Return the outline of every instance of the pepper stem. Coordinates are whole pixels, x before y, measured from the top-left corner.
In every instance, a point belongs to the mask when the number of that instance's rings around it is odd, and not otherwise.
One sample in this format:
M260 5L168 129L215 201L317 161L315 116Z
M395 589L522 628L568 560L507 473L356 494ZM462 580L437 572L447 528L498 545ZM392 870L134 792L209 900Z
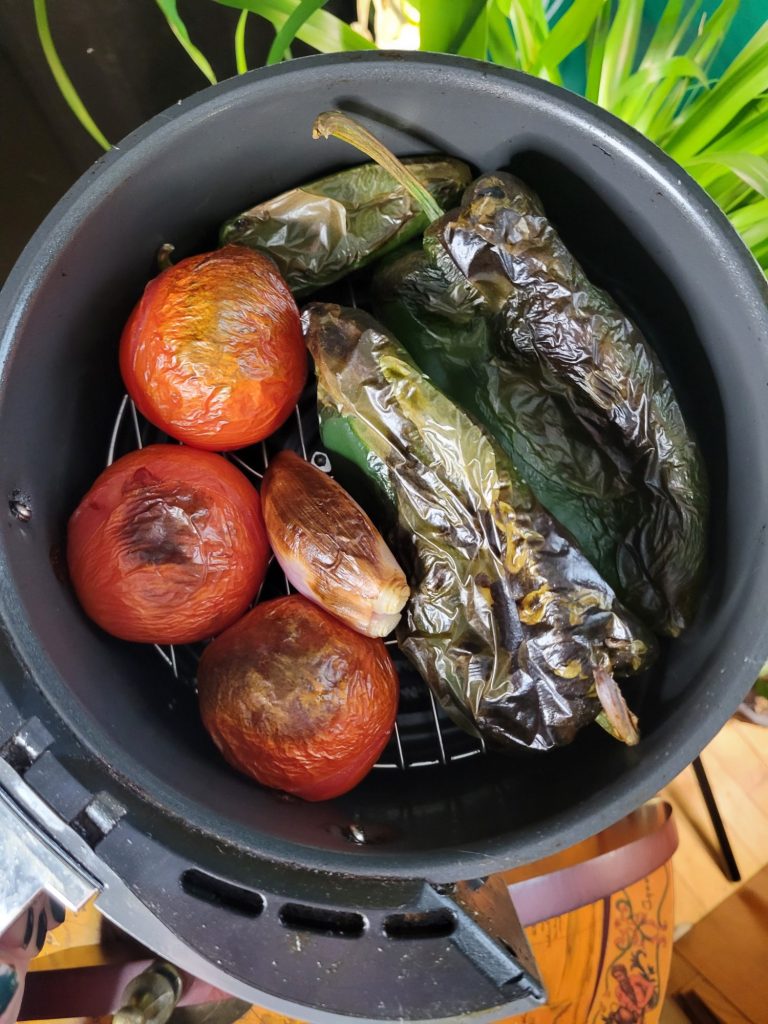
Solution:
M612 675L604 669L596 667L593 674L597 696L604 710L597 717L598 723L611 735L628 745L633 746L639 742L639 733L637 728L638 720L629 708L619 688Z
M156 255L156 259L158 268L161 272L168 269L174 265L171 258L172 255L175 250L175 246L169 243L164 243L159 248Z
M444 212L429 191L409 169L382 143L364 127L340 111L327 111L319 115L314 122L312 133L314 139L334 137L353 146L364 153L386 170L400 183L418 204L431 222L438 219Z

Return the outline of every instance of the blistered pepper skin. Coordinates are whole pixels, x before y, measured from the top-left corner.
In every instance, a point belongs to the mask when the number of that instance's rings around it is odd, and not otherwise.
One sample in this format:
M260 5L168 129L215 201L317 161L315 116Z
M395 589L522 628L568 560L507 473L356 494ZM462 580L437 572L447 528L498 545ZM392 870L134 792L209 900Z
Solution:
M166 644L189 643L211 637L236 621L246 610L263 581L270 553L258 494L246 478L221 456L176 445L155 445L125 455L100 475L71 517L68 528L67 555L71 581L86 614L109 633L129 641Z
M399 693L398 677L383 641L362 636L299 594L260 603L246 616L206 648L198 670L198 690L201 715L208 732L229 764L263 784L315 802L344 794L362 780L378 759L393 729Z
M306 379L307 363L296 303L274 264L266 257L241 246L227 246L220 250L184 259L152 279L124 328L120 345L120 365L125 386L140 412L151 422L187 445L218 451L240 448L264 439L281 425L296 404Z
M348 168L261 202L225 223L220 234L222 244L234 243L267 253L276 263L296 296L304 296L361 268L419 234L428 223L417 204L386 170L373 163ZM450 209L472 177L466 164L449 156L436 156L406 159L406 163L442 206Z
M446 712L461 726L499 750L522 746L541 751L571 742L577 731L601 714L602 700L596 686L598 672L607 678L639 671L650 663L656 650L651 634L619 603L614 592L536 499L497 444L419 372L401 344L365 311L314 302L302 312L307 341L317 372L321 435L333 455L329 425L344 421L359 444L359 465L373 467L387 485L376 493L393 495L398 553L408 567L412 592L397 632L399 646L416 667ZM613 705L621 698L617 686L610 694ZM620 737L636 743L636 730Z
M481 176L466 190L461 206L434 222L425 233L423 248L405 253L378 272L374 288L374 311L405 345L424 373L492 432L545 507L574 535L583 551L629 607L659 633L677 636L693 618L704 576L707 543L708 487L702 458L662 364L643 335L607 292L593 285L560 238L534 191L514 176L497 172Z
M478 297L477 313L494 318L495 358L499 364L532 371L541 390L564 405L583 433L592 435L636 506L616 544L615 565L621 592L628 604L660 633L676 636L692 621L704 576L707 544L708 490L703 460L660 360L638 328L606 292L592 284L547 217L537 193L511 174L497 172L480 176L466 191L460 208L431 225L424 244L447 277L459 281Z

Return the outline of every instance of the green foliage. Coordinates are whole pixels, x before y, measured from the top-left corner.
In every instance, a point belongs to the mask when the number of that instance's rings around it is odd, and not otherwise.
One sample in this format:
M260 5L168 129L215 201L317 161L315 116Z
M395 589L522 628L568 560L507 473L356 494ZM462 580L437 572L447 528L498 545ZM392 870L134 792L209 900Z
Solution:
M194 63L211 84L215 84L217 80L212 68L205 56L192 42L185 24L178 11L176 0L156 0L158 6L164 15L171 31Z
M278 63L284 59L289 50L290 45L300 31L302 27L316 11L325 6L326 0L301 0L283 23L277 32L266 59L266 66Z
M418 15L421 49L476 57L539 76L562 86L566 78L564 66L577 67L585 96L637 128L676 159L704 187L728 215L764 269L768 270L768 226L765 219L768 196L768 20L755 34L717 80L712 79L712 68L742 0L722 0L710 15L701 15L702 0L665 0L650 35L645 29L652 0L449 0L407 0ZM214 0L241 11L235 34L235 63L239 74L246 70L245 27L248 15L268 21L276 35L267 59L268 65L290 56L290 44L295 38L323 53L391 46L395 40L372 39L324 9L327 0ZM40 42L61 92L84 127L105 149L109 145L90 117L58 59L48 25L45 0L33 0ZM156 0L176 38L209 81L217 80L208 61L191 40L174 0ZM372 0L382 8L402 9L406 0Z
M245 38L246 26L249 13L247 9L243 9L239 17L235 32L234 43L236 66L238 74L242 74L248 71L247 60L245 46Z
M55 81L64 99L81 124L97 143L106 150L111 149L110 144L92 119L64 68L57 53L51 34L45 0L34 0L34 13L38 35L45 57Z
M375 49L375 44L353 29L341 19L321 9L316 9L300 21L296 20L297 29L293 35L319 52L326 53L367 49ZM307 7L303 0L214 0L224 6L248 11L265 19L278 31L301 6Z

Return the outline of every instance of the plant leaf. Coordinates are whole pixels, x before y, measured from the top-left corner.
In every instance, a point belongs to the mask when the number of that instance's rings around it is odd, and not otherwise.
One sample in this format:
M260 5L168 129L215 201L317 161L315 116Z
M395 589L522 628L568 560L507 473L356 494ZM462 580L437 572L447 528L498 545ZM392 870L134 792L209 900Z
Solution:
M420 0L420 23L421 49L436 52L460 52L464 55L487 59L487 43L486 36L487 20L485 16L486 0L450 0L450 4L442 0Z
M643 65L625 81L614 105L614 112L629 123L634 125L653 100L654 94L659 85L667 87L672 83L687 83L692 80L706 86L708 82L706 72L691 58L682 55L669 58L658 64Z
M612 110L624 82L634 70L636 64L637 46L643 11L643 0L619 0L618 7L606 38L598 96L598 103L607 109Z
M706 71L710 68L720 50L727 35L734 17L738 11L741 0L723 0L712 14L703 17L695 38L690 43L687 54L690 58L696 60ZM662 112L665 118L665 128L669 131L681 122L685 113L699 91L695 89L688 89L684 91L676 90L669 98Z
M506 9L506 15L511 25L518 53L521 69L529 73L537 66L538 56L542 45L550 32L541 0L509 0L506 4L500 3L502 10ZM550 77L547 73L541 77Z
M659 83L645 110L638 116L636 127L658 143L662 144L700 89L696 84L672 80ZM706 71L711 65L728 31L731 22L739 6L740 0L723 0L712 15L703 19L696 34L682 55L694 61ZM680 22L673 34L673 50L681 46L700 4L697 0Z
M714 156L721 152L750 154L754 156L768 157L768 102L759 101L751 105L749 113L737 119L734 126L720 136L702 152L701 157ZM732 171L726 170L714 163L703 163L692 168L687 160L686 165L697 180L728 213L748 199L751 191Z
M47 62L56 83L64 99L77 119L94 140L105 150L109 150L111 146L90 115L66 72L56 51L50 29L45 0L34 0L34 12L38 36Z
M761 245L757 245L752 249L753 255L763 270L768 274L768 241L767 241Z
M296 33L297 38L320 52L329 53L341 51L348 51L376 49L375 44L354 30L343 20L323 10L318 10L307 19ZM246 10L263 17L272 23L278 31L298 5L298 0L214 0L219 4L241 10Z
M505 14L501 12L497 4L491 3L488 12L489 57L492 61L503 66L520 69L520 61L511 26Z
M762 237L768 238L768 199L760 199L733 212L730 216L731 221L738 231L743 234L757 227L762 233Z
M234 39L234 45L237 73L242 74L248 71L247 60L245 48L245 30L249 12L247 10L243 10L240 15L237 22Z
M325 6L326 0L300 0L278 31L267 54L265 65L270 66L283 60L288 49L303 25L316 11Z
M729 215L731 222L764 270L768 270L768 199L759 199L743 206ZM759 676L765 680L765 665Z
M538 71L542 66L555 71L563 60L586 41L598 17L606 7L607 0L573 0L571 5L554 25L540 48L533 70Z
M763 24L750 38L723 74L722 78L726 78L733 73L735 73L756 54L763 50L765 45L768 40L768 17ZM736 6L738 10L738 2Z
M603 66L603 60L608 32L610 28L610 13L608 9L604 9L598 17L589 38L587 46L587 76L585 94L587 98L596 103L598 99Z
M449 44L448 52L471 56L475 56L479 59L486 60L488 56L489 23L488 12L490 0L475 0L474 7L468 11L460 28Z
M155 0L158 6L162 12L171 30L190 58L211 84L215 84L217 80L212 67L202 52L192 42L185 24L178 12L176 0Z
M695 0L689 5L689 9L684 14L685 0L669 0L658 20L652 37L645 52L643 63L657 63L675 54L684 36L701 5L702 0Z
M734 173L746 184L762 196L768 199L768 159L751 153L731 153L712 150L705 154L688 159L685 164L686 168L704 165L713 165L726 168Z
M745 61L738 57L717 84L691 104L672 135L667 141L668 152L680 161L695 155L720 134L755 99L768 90L768 23L756 34L763 37L758 45L750 44L751 54Z
M749 110L738 118L734 125L712 142L709 149L729 151L768 152L768 100L760 99L750 106Z
M709 68L720 50L730 28L731 24L739 9L741 0L723 0L714 12L703 20L696 37L692 42L689 48L688 55L699 62L704 68Z

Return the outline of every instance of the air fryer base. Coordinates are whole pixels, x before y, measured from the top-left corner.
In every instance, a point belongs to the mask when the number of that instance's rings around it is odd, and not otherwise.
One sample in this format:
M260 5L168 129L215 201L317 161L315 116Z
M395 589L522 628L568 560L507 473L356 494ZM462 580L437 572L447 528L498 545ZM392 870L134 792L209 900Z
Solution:
M542 1007L546 999L531 951L503 881L496 877L437 887L424 882L367 884L368 899L359 890L359 879L333 878L355 908L321 903L313 890L311 903L297 903L297 889L280 895L239 886L190 865L190 851L182 858L120 821L122 808L100 793L86 802L68 827L38 794L55 786L57 798L81 803L83 791L53 757L46 758L45 731L38 718L25 722L4 744L0 761L0 862L5 866L0 886L0 934L43 889L75 912L95 893L98 911L165 959L230 994L291 1017L310 1017L318 1024L400 1020L458 1024L470 1013L479 1024L486 1024ZM238 979L231 952L246 949L252 975L255 961L262 966L261 973L274 976L279 994ZM219 954L213 962L194 947L196 936L205 950L208 931L230 940L214 947ZM206 900L205 914L184 914L185 897ZM176 911L171 918L153 912L153 896ZM138 863L151 866L152 889L135 871ZM103 842L113 837L114 869L108 867ZM291 985L278 979L281 971L291 975ZM27 764L22 767L17 756L23 747ZM298 958L304 967L296 972L291 962ZM23 780L30 773L36 789ZM131 877L139 892L125 883ZM243 918L232 926L232 914Z

